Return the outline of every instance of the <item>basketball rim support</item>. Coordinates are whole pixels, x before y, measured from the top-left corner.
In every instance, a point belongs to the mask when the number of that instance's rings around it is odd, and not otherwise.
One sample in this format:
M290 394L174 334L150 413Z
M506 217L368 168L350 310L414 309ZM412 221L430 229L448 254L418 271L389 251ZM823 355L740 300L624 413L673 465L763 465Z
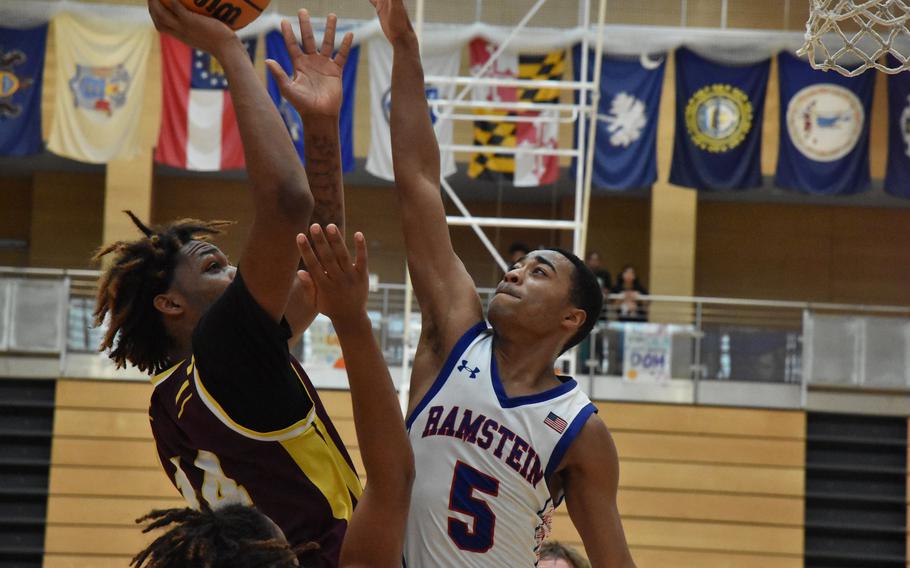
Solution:
M574 218L560 220L502 217L477 217L472 214L445 178L441 177L440 186L461 214L447 216L448 226L469 226L504 272L509 267L484 231L485 227L572 231L573 237L573 252L582 258L584 254L589 213L595 128L589 128L589 121L596 120L600 91L601 60L607 0L599 0L594 48L594 68L589 79L591 11L592 0L579 0L578 25L582 27L580 81L542 80L528 80L482 77L526 27L547 0L537 0L481 68L468 77L426 76L426 82L437 84L454 84L459 92L452 100L436 100L431 103L437 112L437 120L490 120L490 116L474 113L470 109L524 110L558 111L560 124L577 124L576 147L571 149L539 148L531 150L500 146L477 146L470 144L440 144L440 153L468 154L478 152L518 155L523 154L573 157L584 168L575 167ZM465 100L474 87L479 85L494 87L519 87L555 89L579 94L578 102L569 103L497 102ZM406 262L406 273L402 349L402 377L398 388L403 411L407 407L409 390L412 288ZM415 27L418 37L422 38L426 0L416 0ZM574 349L560 358L568 365L570 374L575 374ZM514 122L540 122L540 117L517 117L505 117ZM478 0L478 13L482 1Z

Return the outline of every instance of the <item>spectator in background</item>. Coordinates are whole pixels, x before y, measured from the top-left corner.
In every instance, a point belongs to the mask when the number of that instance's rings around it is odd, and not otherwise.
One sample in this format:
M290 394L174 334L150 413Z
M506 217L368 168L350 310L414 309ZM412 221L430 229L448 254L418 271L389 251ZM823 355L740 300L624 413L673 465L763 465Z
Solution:
M637 277L635 267L630 264L626 264L620 274L618 281L612 290L612 294L623 294L622 298L613 300L613 305L617 312L617 320L622 321L647 321L647 304L639 298L643 295L648 295L647 289L642 285Z
M538 568L591 568L590 562L576 550L562 544L557 541L547 541L542 544L539 550L539 561L537 565Z
M612 287L611 273L602 267L600 257L598 251L591 251L587 254L585 262L589 268L590 268L597 278L604 293L605 299Z
M508 261L511 265L515 263L525 256L530 252L530 248L524 243L520 242L515 242L510 245L508 253Z

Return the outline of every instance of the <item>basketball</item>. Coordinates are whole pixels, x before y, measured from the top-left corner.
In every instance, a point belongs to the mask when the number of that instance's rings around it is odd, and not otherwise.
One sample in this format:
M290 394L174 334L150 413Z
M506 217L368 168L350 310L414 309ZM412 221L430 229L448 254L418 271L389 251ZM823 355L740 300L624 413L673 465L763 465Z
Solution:
M194 12L213 17L223 22L234 30L243 28L259 17L271 0L180 0L182 4Z

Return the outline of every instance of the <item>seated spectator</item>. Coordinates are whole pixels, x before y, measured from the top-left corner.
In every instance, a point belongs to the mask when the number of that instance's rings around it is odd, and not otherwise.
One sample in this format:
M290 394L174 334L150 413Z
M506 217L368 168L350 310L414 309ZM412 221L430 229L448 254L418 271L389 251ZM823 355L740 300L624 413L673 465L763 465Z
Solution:
M513 264L525 256L530 252L530 248L525 243L519 242L515 242L510 245L507 258L509 263Z
M647 309L646 302L641 300L639 296L648 295L647 289L642 285L637 277L635 267L628 263L623 269L616 284L611 291L612 294L623 294L622 298L613 300L613 305L617 312L617 320L622 321L647 321Z
M598 251L590 251L586 258L586 265L590 268L597 278L606 297L609 293L612 287L611 273L602 267L600 257Z
M576 550L562 544L557 541L547 541L542 544L539 550L539 557L538 568L591 568L590 562Z

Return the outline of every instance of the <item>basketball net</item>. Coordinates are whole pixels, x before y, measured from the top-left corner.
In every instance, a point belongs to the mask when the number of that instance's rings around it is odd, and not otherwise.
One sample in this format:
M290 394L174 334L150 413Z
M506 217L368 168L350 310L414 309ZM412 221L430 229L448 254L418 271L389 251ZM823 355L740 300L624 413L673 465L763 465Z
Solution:
M910 32L906 26L910 17L910 0L811 0L809 18L806 25L805 43L796 54L808 56L809 62L814 69L835 71L846 76L855 76L869 69L877 69L886 73L894 74L910 68Z

